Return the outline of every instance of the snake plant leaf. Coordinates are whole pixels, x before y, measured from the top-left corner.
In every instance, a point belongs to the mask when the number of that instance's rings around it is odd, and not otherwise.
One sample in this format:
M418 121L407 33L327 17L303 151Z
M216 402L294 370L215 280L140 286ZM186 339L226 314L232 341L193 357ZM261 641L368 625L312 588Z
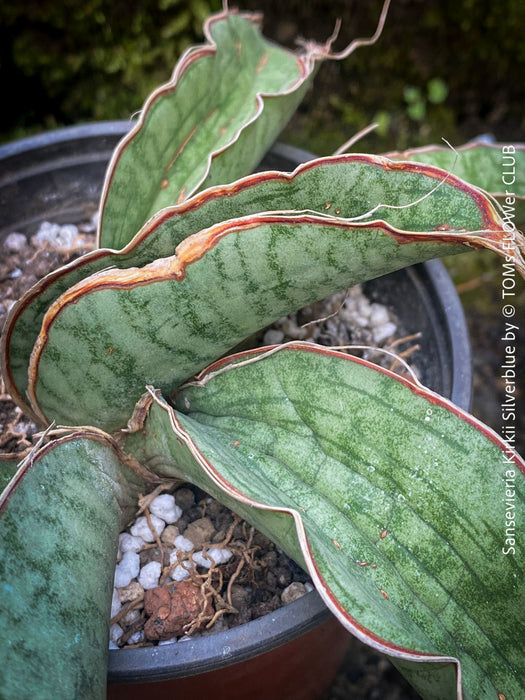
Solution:
M146 384L153 383L167 393L257 330L285 314L338 290L419 261L464 250L462 244L499 248L503 233L498 215L479 192L471 199L469 187L462 191L464 208L446 209L449 223L443 226L443 201L433 212L437 226L421 232L417 215L413 215L415 231L401 230L380 220L358 221L314 215L261 214L225 222L187 238L179 245L175 256L160 259L139 269L107 270L95 274L66 291L47 311L30 361L28 393L34 409L43 422L96 425L109 432L124 426ZM392 210L405 218L407 227L411 220L411 208Z
M131 508L143 483L121 460L113 445L97 435L84 432L58 439L41 448L25 461L0 496L0 621L3 639L0 649L0 696L6 700L37 698L44 700L105 699L108 644L108 627L118 535L123 521L132 514Z
M208 43L188 50L177 64L170 82L160 87L148 98L137 124L116 149L107 173L100 209L99 246L119 249L124 247L151 216L164 207L184 200L200 188L232 181L252 171L290 118L314 77L316 47L311 46L300 53L292 53L264 39L259 30L260 16L252 13L237 14L230 9L209 17L204 27Z
M99 247L123 248L147 220L164 207L183 201L196 191L235 180L253 170L286 124L311 84L320 60L345 60L356 48L374 44L381 34L390 2L385 0L376 31L370 39L355 39L341 52L333 53L331 49L335 36L330 37L323 45L307 40L295 54L264 39L259 31L263 16L256 13L240 13L227 7L207 20L203 28L207 44L188 49L175 68L170 82L153 92L144 105L137 125L116 149L108 170L101 200L98 236Z
M16 458L11 455L0 454L0 494L15 475L18 469L20 461L20 458Z
M503 247L504 232L498 215L485 196L460 181L432 192L440 202L432 207L428 196L413 207L385 210L405 227L399 229L381 220L361 221L307 214L261 214L224 222L185 239L178 247L175 256L159 259L141 268L105 270L86 278L59 297L47 312L30 360L28 392L33 408L43 422L96 425L109 432L124 426L146 384L153 383L167 393L257 330L281 316L336 291L418 261L464 250L462 245L485 246L509 254ZM421 221L416 212L420 206L428 207L425 221L429 230L421 231ZM389 199L404 204L408 194L393 189ZM412 173L422 192L428 192L428 182ZM523 273L523 258L516 259Z
M388 157L397 160L421 162L437 166L451 172L470 183L481 188L495 197L502 207L503 218L510 226L525 227L525 144L491 143L480 139L472 141L457 149L458 156L449 148L441 146L431 146L400 152L389 153Z
M341 622L361 640L393 658L425 699L518 699L525 695L525 556L516 531L525 516L525 462L491 430L435 393L365 362L319 346L297 344L247 352L219 361L174 396L174 409L156 391L142 430L126 438L125 449L164 478L178 476L201 486L255 525L307 569L323 599Z
M380 157L360 155L348 155L315 160L301 166L293 174L273 172L255 174L228 186L211 188L182 204L165 210L149 222L123 251L96 250L74 262L53 272L34 286L10 311L2 337L1 360L8 390L25 412L38 421L26 399L29 361L47 309L69 288L93 274L108 268L142 267L160 258L171 256L179 244L190 235L227 220L269 210L310 211L342 218L360 217L383 201L403 206L418 199L434 189L445 176L441 170L410 164L397 164ZM488 220L493 221L495 215L485 200L455 178L449 178L434 195L423 199L413 207L403 209L379 209L376 213L398 229L428 231L439 228L486 228ZM437 202L442 209L441 213L436 210Z

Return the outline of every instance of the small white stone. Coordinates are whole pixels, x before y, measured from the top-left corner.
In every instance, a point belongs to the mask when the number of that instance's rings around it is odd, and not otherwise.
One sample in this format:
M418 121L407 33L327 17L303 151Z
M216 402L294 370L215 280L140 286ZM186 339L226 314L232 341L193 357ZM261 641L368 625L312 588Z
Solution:
M138 577L138 581L142 586L146 590L152 589L158 586L162 568L160 563L156 561L151 561L142 568Z
M75 247L86 243L85 239L80 235L77 226L70 224L61 226L44 220L41 224L36 234L32 238L33 244L43 248L47 245L59 251L68 251Z
M230 549L223 548L209 548L207 554L214 560L215 564L222 564L227 562L233 555Z
M280 325L285 335L295 340L303 340L307 337L308 333L308 329L300 327L294 317L292 316L279 321L279 325Z
M375 343L379 344L395 334L397 327L394 323L388 321L388 323L373 329L373 338Z
M172 638L167 640L161 641L158 642L158 646L164 645L171 644L175 643L177 640L176 636Z
M120 534L119 539L119 547L122 554L123 554L129 551L136 552L140 551L144 545L144 541L142 538L134 536L129 533L125 532Z
M117 644L111 640L109 642L109 649L119 649L119 648L118 644Z
M121 627L116 623L114 623L114 624L110 626L110 640L116 644L122 636L123 635L123 631Z
M118 614L122 607L122 604L119 598L117 590L114 587L113 591L110 617L112 618L116 615Z
M189 552L194 548L194 544L188 539L181 535L180 535L175 538L174 542L174 546L178 549L184 552Z
M284 339L284 335L283 331L275 329L268 329L265 333L263 339L263 345L274 345L281 344Z
M175 550L170 553L170 565L176 564L179 560L179 552L176 550Z
M363 328L365 328L369 326L369 320L365 316L357 315L354 319L354 323L359 326Z
M10 276L12 279L16 279L22 276L23 273L21 269L20 268L15 268L10 274Z
M127 586L132 580L138 576L140 569L140 559L137 553L130 551L124 554L120 563L116 566L115 571L114 586L117 588L121 588Z
M161 494L152 501L150 505L150 512L159 518L161 518L165 523L172 524L179 520L182 514L182 509L177 505L176 505L174 496L170 494Z
M190 574L189 569L184 564L186 563L190 566L189 562L183 562L175 567L170 576L173 581L179 582L184 580L188 578Z
M374 302L371 306L370 322L373 327L381 326L389 322L390 318L389 317L388 309L384 306Z
M360 316L364 317L369 318L371 313L371 305L367 298L366 297L360 298L357 303L357 309Z
M143 630L135 632L128 640L126 644L131 645L137 644L143 641L144 641L145 636Z
M194 563L205 568L210 568L213 564L218 565L224 563L230 559L232 555L231 551L227 549L211 548L205 554L201 551L195 552L193 555L193 559Z
M140 537L145 542L150 543L155 541L155 537L149 526L147 518L144 516L140 516L129 530L133 536ZM152 514L150 516L152 525L157 534L160 535L165 527L165 522L156 516Z
M24 247L28 244L26 236L20 233L13 232L9 234L6 238L4 242L4 246L9 252L18 253L22 251Z
M185 560L180 563L171 571L170 576L172 580L179 582L188 578L191 569L191 565L189 561ZM177 564L178 560L178 555L177 551L173 551L170 556L170 566Z
M201 566L208 569L212 566L212 560L204 556L202 551L196 551L192 556L193 561L196 565Z

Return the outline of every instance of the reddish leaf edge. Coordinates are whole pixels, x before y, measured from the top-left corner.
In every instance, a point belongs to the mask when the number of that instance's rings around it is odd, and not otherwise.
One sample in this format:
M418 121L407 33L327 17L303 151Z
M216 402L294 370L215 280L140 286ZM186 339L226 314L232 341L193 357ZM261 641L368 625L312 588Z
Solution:
M189 434L183 428L174 409L155 387L147 386L149 399L142 399L141 416L145 416L145 407L155 403L168 414L171 426L177 438L184 443L205 473L224 493L236 500L257 509L282 513L290 516L294 521L299 544L304 557L307 569L324 603L344 627L361 641L381 653L411 662L453 664L456 675L457 700L463 700L462 675L461 663L457 658L417 651L390 643L359 624L339 603L332 593L315 562L300 513L292 508L276 507L251 499L225 479L201 453ZM426 399L434 405L439 405L449 410L461 419L478 429L511 459L525 477L525 460L492 429L450 401L422 385L415 377L410 380L364 359L311 343L293 342L282 346L269 346L241 352L219 360L201 372L191 384L202 384L217 373L233 370L240 361L262 359L270 353L304 351L337 358L363 365L387 375L409 388L413 393Z
M223 11L210 16L204 23L204 35L208 43L190 47L185 52L176 64L170 80L153 91L148 97L141 110L136 124L119 143L114 151L107 170L101 196L99 210L99 217L96 236L96 247L100 244L105 205L116 168L124 150L139 134L144 127L147 113L155 103L164 96L175 92L182 77L199 58L216 54L217 46L211 35L211 29L214 23L224 20L230 15L238 15L258 27L262 26L262 14L254 12L240 12L235 9L230 9L226 6ZM300 88L303 84L312 74L316 61L321 53L321 47L314 44L309 44L303 53L288 52L291 56L295 56L299 69L299 77L295 83L286 90L275 93L257 92L252 117L240 127L227 144L209 154L205 170L199 182L188 195L192 194L205 180L209 173L213 160L233 145L238 139L241 133L251 124L255 122L264 109L264 101L273 97L291 94Z
M140 132L144 126L147 112L156 101L166 94L174 92L180 79L190 66L202 56L216 54L217 46L211 35L211 29L214 23L225 19L232 14L237 15L251 22L258 27L262 27L263 13L242 11L229 8L227 0L224 0L222 11L208 17L204 24L203 30L207 43L188 48L176 64L170 80L151 93L140 111L137 123L119 143L114 151L105 176L99 207L99 217L96 236L96 247L100 245L103 217L105 204L116 167L124 149ZM296 58L300 75L296 82L287 89L276 93L257 92L254 115L234 134L229 142L209 155L206 170L192 192L186 193L186 198L194 193L206 179L209 173L213 160L233 145L246 128L257 120L264 108L264 101L280 96L289 95L298 90L313 73L316 62L324 60L342 60L346 58L358 48L375 44L383 30L391 0L384 0L382 9L376 30L370 38L353 40L344 50L337 53L331 53L332 45L336 39L340 25L338 21L334 32L323 45L312 41L297 41L300 46L299 51L293 52L280 48Z
M132 456L122 450L117 441L111 436L96 428L80 427L65 428L54 431L46 431L41 439L53 438L43 444L37 443L29 453L23 455L16 472L11 480L0 494L0 518L5 510L11 497L19 487L25 477L40 459L57 447L65 443L78 440L89 440L96 441L112 449L115 454L122 464L129 468L132 472L146 483L151 485L161 483L163 480L139 462ZM9 455L12 459L16 455ZM54 435L55 432L60 434L58 436Z
M480 210L484 228L477 236L470 234L462 240L460 231L404 232L376 218L365 222L353 222L355 229L382 225L386 233L394 235L399 243L408 243L420 236L430 241L447 243L454 242L474 247L486 247L514 261L520 274L525 277L525 238L519 231L515 232L511 249L504 227L504 223L489 197L482 191L459 178L438 167L419 163L394 161L382 156L367 154L345 154L315 159L299 165L292 173L273 170L249 175L230 184L211 187L180 204L162 209L149 220L126 246L119 251L108 248L97 249L68 264L53 271L35 284L9 311L0 340L0 366L8 391L14 400L35 422L44 424L48 422L30 401L19 392L11 372L9 346L18 319L29 305L50 286L72 271L88 265L109 255L125 256L131 253L156 231L158 227L173 217L182 216L196 210L213 199L235 195L265 182L276 181L291 184L301 174L322 166L361 162L386 170L418 173L436 181L436 185L444 181L471 196ZM189 261L196 252L189 253L190 242L196 241L199 246L204 244L195 236L208 237L210 241L216 236L226 235L228 226L239 226L262 213L222 223L189 237L178 246L175 252L184 251ZM346 225L353 220L317 214L319 222L340 221L342 225ZM110 278L121 270L114 269L108 272ZM160 264L155 262L150 264L160 269Z
M412 161L420 155L431 153L450 151L450 148L437 144L430 144L425 146L401 151L392 151L382 154L387 158L399 161ZM456 148L459 153L480 148L488 148L497 151L502 151L502 148L512 146L518 152L525 153L525 144L520 143L516 144L512 144L508 142L489 142L481 138L476 138ZM503 190L500 192L490 192L492 196L498 198L504 198L509 196L509 193ZM519 201L525 201L525 194L513 193L512 197Z
M105 289L130 289L168 280L182 281L185 277L187 268L199 260L229 234L240 233L261 225L276 223L295 225L305 224L324 225L357 230L375 228L392 237L400 244L407 244L423 240L438 243L454 243L471 247L488 248L508 259L513 252L513 260L520 273L525 277L525 263L519 247L525 248L525 238L514 239L515 247L513 251L505 248L505 232L502 227L502 223L491 204L483 210L488 227L477 233L441 230L426 232L408 232L398 229L382 220L360 221L308 214L291 215L263 213L222 222L190 236L178 245L174 256L159 259L140 268L110 269L97 272L74 285L53 302L45 314L39 334L32 351L28 371L28 386L27 393L32 412L41 424L48 425L49 421L39 405L36 390L40 360L47 344L50 329L55 319L66 306L76 303L82 296ZM445 172L429 167L433 178L441 178ZM481 191L476 191L475 196L488 205L489 201ZM412 165L415 172L419 172L423 166L417 163ZM470 188L468 184L459 181L460 186ZM406 169L409 164L401 163L399 167Z

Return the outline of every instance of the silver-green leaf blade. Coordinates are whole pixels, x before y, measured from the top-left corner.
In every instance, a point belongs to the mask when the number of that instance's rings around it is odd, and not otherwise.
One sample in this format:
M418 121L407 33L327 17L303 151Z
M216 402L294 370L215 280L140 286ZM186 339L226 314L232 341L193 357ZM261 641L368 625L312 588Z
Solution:
M232 181L252 171L292 115L313 78L315 63L311 48L301 54L294 54L264 39L259 31L260 15L226 10L209 18L204 26L208 43L188 50L177 64L171 81L157 89L147 100L138 123L115 150L107 175L100 209L99 246L118 249L124 247L150 217L163 208L183 201L200 188Z
M525 691L525 559L516 532L525 515L525 463L492 432L442 398L379 369L322 348L292 346L261 358L260 350L235 357L233 370L229 358L216 364L176 396L176 412L157 396L142 433L128 438L127 449L164 476L179 475L211 491L279 543L298 563L306 564L324 600L345 625L361 639L397 660L424 698L483 700L497 697L520 698ZM448 666L457 668L457 687L440 685ZM514 525L506 522L511 511Z
M166 393L261 328L289 312L349 286L415 262L459 251L461 246L420 241L400 246L393 236L383 233L383 225L355 228L307 217L259 217L234 227L202 256L199 246L189 248L192 264L180 266L184 255L157 261L146 268L97 273L62 295L46 314L29 369L29 397L41 421L70 425L93 424L109 432L124 427L146 384L154 383Z
M109 628L108 624L118 537L123 519L129 516L142 482L124 467L113 446L98 436L85 432L50 443L28 458L0 496L0 620L3 641L0 645L0 696L6 700L60 700L105 698Z
M430 164L441 168L488 192L496 198L502 207L504 216L509 225L514 224L518 227L525 226L525 146L521 144L497 143L488 143L482 140L475 140L458 148L455 153L452 149L442 146L431 146L400 152L394 152L387 154L391 159Z
M396 208L381 207L375 214L400 230L423 231L454 229L498 229L498 223L488 202L455 178L445 179L443 171L418 165L397 164L380 157L360 155L346 155L315 160L301 166L292 174L272 172L255 174L229 186L211 188L181 205L167 209L148 223L123 251L97 250L68 265L53 272L34 286L10 311L2 337L1 360L7 389L27 414L33 413L26 399L28 380L27 372L31 354L39 333L44 315L52 303L70 287L93 274L108 268L142 267L160 258L171 256L179 244L187 237L221 222L266 211L310 211L340 219L361 217L381 203L393 204ZM417 205L405 206L420 199ZM426 196L439 186L432 196Z

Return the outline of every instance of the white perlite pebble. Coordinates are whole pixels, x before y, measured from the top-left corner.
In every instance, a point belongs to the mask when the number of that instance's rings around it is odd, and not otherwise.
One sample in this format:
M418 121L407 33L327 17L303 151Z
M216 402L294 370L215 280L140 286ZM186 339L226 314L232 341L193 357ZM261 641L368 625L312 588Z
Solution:
M195 552L193 555L193 559L194 563L205 568L210 568L213 562L217 565L227 562L232 557L232 553L229 549L210 548L205 554L201 551Z
M274 345L281 344L284 339L284 332L280 330L274 329L269 329L264 333L263 341L264 345Z
M145 637L144 631L138 631L129 638L127 642L127 645L132 645L137 644L143 641L144 641Z
M138 581L145 590L153 589L158 586L162 568L160 563L156 561L151 561L142 568L138 577Z
M175 538L174 542L174 546L179 550L185 552L189 552L194 548L194 544L188 539L181 535L180 535Z
M142 538L134 536L125 532L120 534L119 539L119 548L122 554L123 554L129 551L136 552L140 551L144 545L144 541Z
M122 607L122 604L119 598L117 590L114 587L113 591L110 617L112 618L116 615L118 614Z
M149 506L150 512L159 518L161 518L165 523L172 524L179 520L182 514L182 509L177 505L176 505L174 496L170 494L161 494L154 499Z
M155 537L149 526L147 518L145 516L141 516L136 521L134 525L129 529L133 536L140 537L145 542L150 543L155 541ZM156 516L152 514L150 516L152 525L157 534L160 535L165 527L165 522Z
M123 555L122 559L115 569L114 587L121 588L127 586L132 580L138 576L140 569L140 559L138 554L129 550Z
M180 582L188 578L190 574L189 570L190 564L189 562L182 562L181 564L177 565L171 573L170 578L174 581ZM188 567L185 566L186 563Z
M123 631L121 627L116 623L114 623L114 624L110 626L110 640L116 644L122 636L123 635Z
M388 321L388 323L373 329L373 336L374 342L378 344L381 343L391 336L395 334L397 327L394 323Z
M295 315L291 315L290 317L286 317L278 321L280 327L285 335L297 340L303 340L307 337L308 333L308 329L300 327L297 322Z
M27 239L25 235L18 233L14 232L9 234L6 238L4 242L4 246L9 252L18 253L22 251L25 246L27 246Z
M77 226L70 224L61 226L44 220L41 224L36 234L32 238L33 244L42 247L49 245L57 251L68 251L78 246L84 245L86 241L79 233Z
M390 319L388 309L384 306L374 302L371 306L370 322L373 327L381 326L389 322Z

